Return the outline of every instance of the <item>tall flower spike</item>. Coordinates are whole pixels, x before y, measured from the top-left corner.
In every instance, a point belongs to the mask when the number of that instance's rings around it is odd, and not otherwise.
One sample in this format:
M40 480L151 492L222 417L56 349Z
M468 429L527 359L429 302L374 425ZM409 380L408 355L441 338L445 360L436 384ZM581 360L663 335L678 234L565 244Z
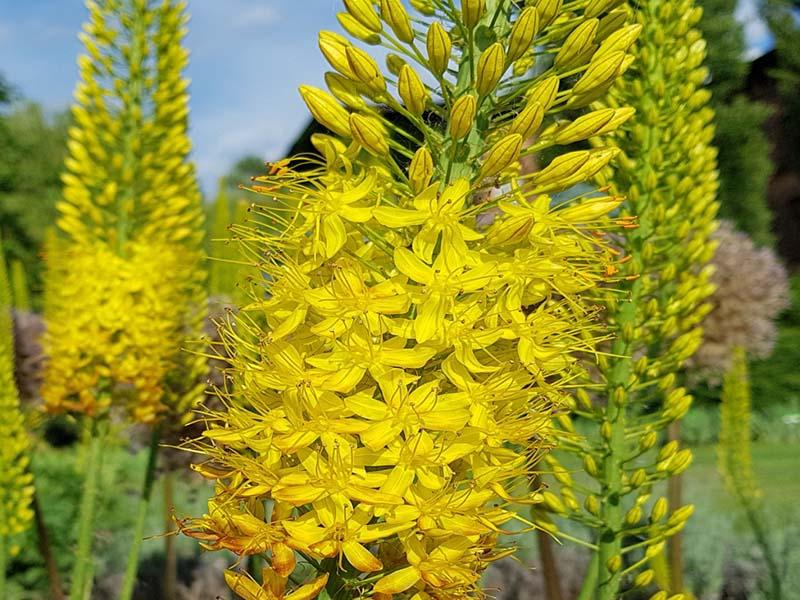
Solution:
M547 2L521 13L517 3L465 0L457 12L450 1L413 2L423 12L405 24L399 3L346 2L347 13L391 48L388 75L356 43L330 31L320 34L320 48L336 73L327 76L331 93L304 85L299 91L314 117L331 132L312 137L319 155L281 160L251 188L269 199L254 209L254 226L233 228L249 244L248 255L262 271L261 288L221 330L231 358L230 393L222 393L226 410L207 412L207 430L195 447L210 459L196 469L217 483L207 516L182 522L182 529L209 548L269 556L270 566L263 586L234 571L226 579L243 598L314 597L323 583L330 597L456 598L476 595L480 574L489 563L512 552L498 541L510 521L521 518L514 505L539 503L543 496L529 487L532 467L552 444L550 419L566 402L568 382L578 374L577 355L594 350L595 312L583 299L604 277L614 259L604 240L604 230L613 226L606 217L622 200L602 193L557 204L548 195L593 178L617 153L604 147L569 151L535 174L520 175L520 159L565 142L541 135L540 126L566 114L577 115L620 75L629 62L623 46L615 47L610 70L605 55L584 52L566 72L545 64L572 31L590 18L583 11L591 2L575 0L566 11ZM602 121L573 128L570 143L609 132L631 114L623 110ZM544 64L536 73L510 68L522 60ZM523 136L540 137L533 147L523 148ZM308 564L318 565L322 572L306 578ZM532 105L521 126L516 119ZM565 118L555 131L571 127ZM426 53L414 40L426 40Z
M679 383L680 369L700 344L702 319L710 310L708 299L713 290L708 262L713 255L717 188L716 151L711 145L713 112L708 106L709 92L701 87L706 78L704 42L695 28L701 13L690 0L669 3L647 0L635 4L634 23L611 33L603 26L618 13L624 17L629 10L621 6L600 18L594 43L599 43L598 53L610 60L639 37L637 58L625 79L614 87L611 96L593 112L569 125L543 133L568 140L583 127L603 129L632 105L638 114L610 136L621 155L616 172L601 171L598 181L628 198L621 206L618 222L625 230L619 241L621 281L606 292L603 301L615 337L607 355L600 357L595 377L585 383L598 390L596 399L584 392L579 395L578 413L594 422L597 428L578 445L570 419L563 417L559 422L571 443L563 447L578 454L594 484L582 500L571 483L559 481L562 515L591 527L595 532L597 578L587 578L588 585L598 585L588 594L601 600L617 598L624 577L630 577L633 586L646 587L652 578L651 571L636 572L663 548L664 540L680 531L693 508L673 506L667 515L665 498L655 502L657 518L646 519L646 505L653 497L653 484L683 472L691 461L691 452L672 441L659 445L659 434L686 414L692 399ZM563 470L554 454L547 458L555 471ZM588 42L573 40L579 56ZM625 545L635 538L637 551Z
M113 401L127 406L136 422L153 423L170 410L182 414L201 397L205 359L181 352L184 338L200 335L205 311L204 273L200 267L202 256L203 215L193 167L188 160L190 145L187 135L188 83L181 75L189 56L181 44L185 31L184 4L173 0L123 1L88 2L89 20L80 36L88 52L79 58L81 77L75 92L74 125L69 132L69 156L65 162L63 200L58 204L60 237L50 258L46 305L47 333L43 344L49 357L42 394L49 410L99 414ZM121 48L123 60L117 60L114 48Z
M3 252L0 250L0 436L3 441L0 451L0 535L3 553L8 552L9 538L26 530L31 522L33 515L31 507L34 489L32 476L28 470L29 461L28 456L29 444L14 377L14 342L13 337L11 292ZM6 573L1 573L0 577L3 581Z

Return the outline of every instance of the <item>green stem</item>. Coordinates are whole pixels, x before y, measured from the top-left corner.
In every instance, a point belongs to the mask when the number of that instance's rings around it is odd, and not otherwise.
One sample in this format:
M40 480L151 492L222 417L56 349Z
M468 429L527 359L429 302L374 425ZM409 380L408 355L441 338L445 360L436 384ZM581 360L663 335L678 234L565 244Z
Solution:
M0 598L6 598L6 582L7 560L7 535L0 535Z
M134 528L134 537L129 552L119 600L130 600L133 594L138 568L138 562L147 514L155 476L160 435L160 427L155 427L152 432L147 465L138 505L137 517Z
M594 596L597 583L598 574L599 558L598 552L592 552L591 556L580 592L576 600L591 600Z
M782 600L781 577L781 570L772 550L767 534L761 522L760 516L757 509L747 499L742 499L742 503L746 517L752 529L757 542L760 547L767 566L771 585L770 596L772 600Z
M69 600L82 600L90 592L92 584L89 574L93 561L92 551L94 528L94 517L97 493L97 485L102 463L102 455L103 445L108 428L107 420L91 420L91 434L88 440L88 452L85 465L85 475L79 513L78 544L72 573Z

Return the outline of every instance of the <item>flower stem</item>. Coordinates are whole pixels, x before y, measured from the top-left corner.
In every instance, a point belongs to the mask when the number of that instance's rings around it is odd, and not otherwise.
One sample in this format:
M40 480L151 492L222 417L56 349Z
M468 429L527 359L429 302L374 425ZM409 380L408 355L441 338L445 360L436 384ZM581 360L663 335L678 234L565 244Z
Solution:
M134 528L134 537L129 552L119 600L131 600L138 570L138 562L147 514L155 476L157 457L161 431L159 427L155 427L152 432L147 465L138 505L137 517Z
M163 477L164 494L165 526L166 535L165 540L164 592L164 596L163 600L175 600L176 596L177 580L177 558L175 545L174 526L175 525L172 516L174 506L173 483L173 471L167 470Z
M102 450L108 428L108 424L105 419L99 420L93 419L91 423L90 437L87 441L88 447L88 453L86 458L83 488L79 512L79 523L77 551L72 573L70 588L70 600L81 600L87 596L91 588L91 580L88 575L93 561L92 551L94 528L94 518L97 490L97 485L102 463Z
M0 535L0 598L6 598L6 582L7 560L7 544L8 540L6 535Z

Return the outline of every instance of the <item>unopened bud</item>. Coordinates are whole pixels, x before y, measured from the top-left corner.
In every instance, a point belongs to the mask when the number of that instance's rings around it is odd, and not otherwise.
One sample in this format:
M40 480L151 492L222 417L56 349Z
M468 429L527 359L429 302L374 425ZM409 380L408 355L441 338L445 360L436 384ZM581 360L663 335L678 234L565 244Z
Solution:
M639 506L635 506L629 510L625 516L624 522L628 527L632 527L639 523L642 518L642 510Z
M397 85L398 92L404 104L409 111L416 115L421 115L425 109L429 96L428 91L421 79L414 69L410 65L405 65L400 72Z
M495 89L505 70L505 53L502 45L498 42L489 46L481 55L478 62L476 88L480 96L485 96Z
M474 28L480 20L485 10L485 0L461 0L461 8L462 18L465 26L470 29Z
M515 62L529 50L538 31L539 27L539 16L536 8L529 6L522 10L511 31L509 37L508 50L506 58L508 64Z
M382 31L382 26L379 18L372 5L371 0L344 0L345 7L352 17L365 28L376 33Z
M349 120L350 128L354 140L369 152L377 156L383 156L389 153L389 147L385 132L383 127L377 119L357 114L351 114Z
M455 140L459 140L463 138L470 132L476 115L477 107L477 102L474 96L467 94L457 99L452 105L449 129L450 136Z
M316 87L303 85L299 88L302 97L315 119L322 125L335 133L344 137L351 137L349 122L349 114L330 94Z
M649 431L640 438L639 445L640 450L643 452L647 451L655 445L657 441L657 433L654 431Z
M612 425L608 421L604 421L600 428L600 433L605 441L610 441L613 435Z
M606 560L606 567L609 572L613 574L618 572L622 566L622 558L620 555L616 555Z
M593 495L590 495L585 498L584 507L586 511L595 516L599 515L601 510L600 502L597 497Z
M380 4L382 17L390 27L399 40L405 43L413 42L414 34L409 16L400 0L381 0Z
M428 56L428 65L435 76L439 77L443 74L449 63L452 45L449 35L443 27L438 21L434 21L429 28L426 41Z
M429 150L423 146L418 149L414 155L408 169L409 182L414 193L419 194L428 186L432 178L434 169L432 157Z
M647 475L646 471L642 468L638 469L630 476L629 483L631 487L635 489L640 487L645 484L647 479Z
M510 134L495 143L487 153L479 175L480 179L496 175L513 164L518 161L523 141L522 137L518 134Z
M583 457L583 463L584 471L588 473L591 476L596 478L599 473L598 465L594 457L589 454L585 454Z
M652 582L654 578L654 572L651 568L638 574L634 579L633 583L634 587L640 588L649 586Z
M358 80L375 92L380 93L384 92L386 88L385 81L375 60L366 52L354 46L349 46L345 50L348 63L357 80Z

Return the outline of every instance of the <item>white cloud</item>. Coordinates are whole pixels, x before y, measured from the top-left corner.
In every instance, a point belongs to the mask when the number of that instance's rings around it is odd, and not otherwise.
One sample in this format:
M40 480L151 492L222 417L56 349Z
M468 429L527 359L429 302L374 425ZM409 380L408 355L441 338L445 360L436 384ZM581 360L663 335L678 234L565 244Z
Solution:
M248 7L241 10L234 10L231 23L235 27L240 28L259 27L263 27L272 25L279 21L280 15L274 7L257 5Z

